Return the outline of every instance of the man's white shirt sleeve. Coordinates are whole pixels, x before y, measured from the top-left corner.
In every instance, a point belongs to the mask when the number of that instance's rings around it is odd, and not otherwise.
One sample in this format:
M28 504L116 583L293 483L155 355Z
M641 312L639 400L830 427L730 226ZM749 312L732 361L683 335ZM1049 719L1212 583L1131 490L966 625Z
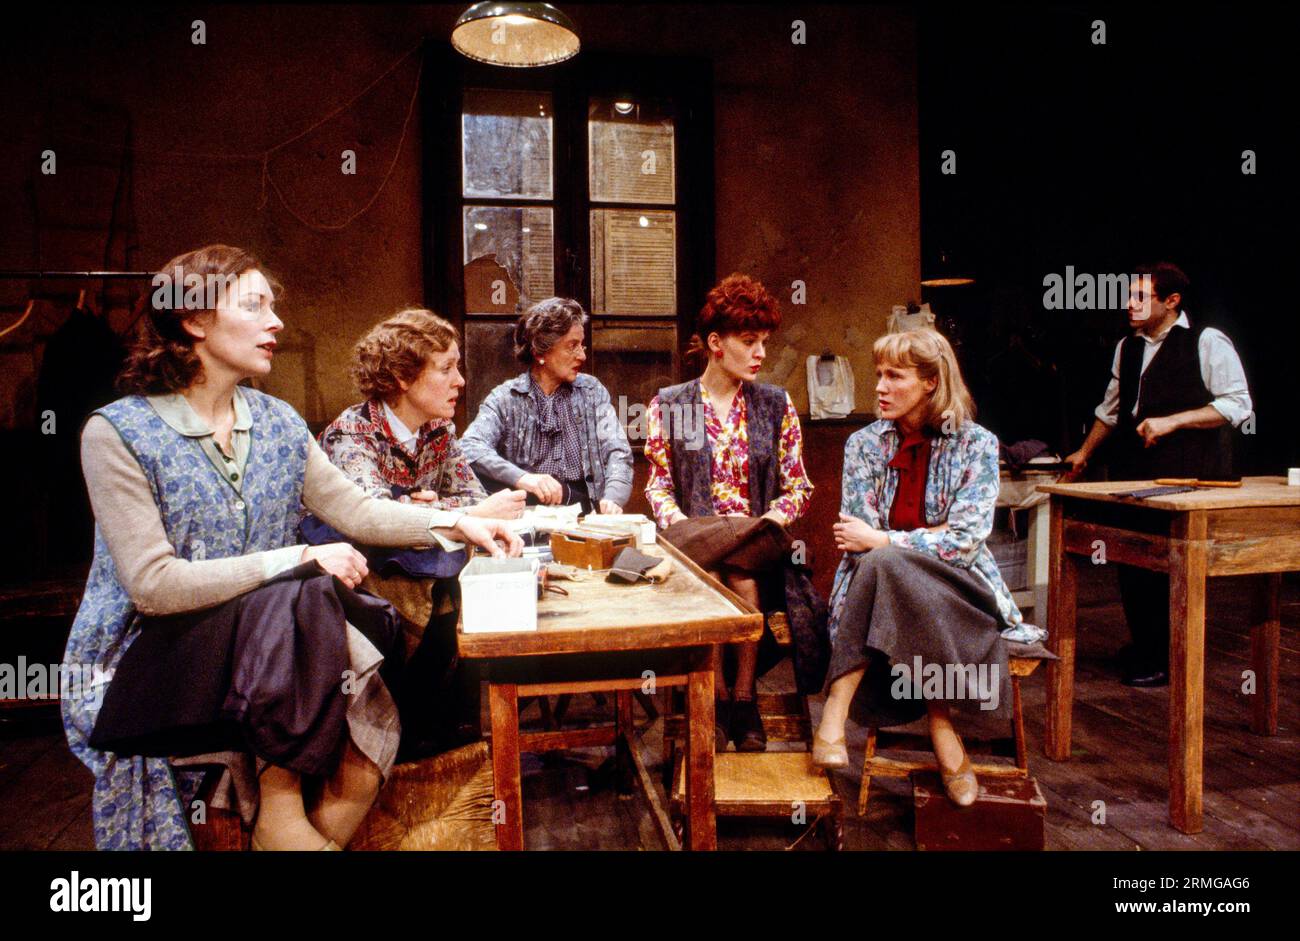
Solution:
M1209 404L1236 428L1251 414L1253 405L1241 361L1230 339L1222 332L1214 328L1207 328L1201 333L1198 352L1204 384L1214 398Z

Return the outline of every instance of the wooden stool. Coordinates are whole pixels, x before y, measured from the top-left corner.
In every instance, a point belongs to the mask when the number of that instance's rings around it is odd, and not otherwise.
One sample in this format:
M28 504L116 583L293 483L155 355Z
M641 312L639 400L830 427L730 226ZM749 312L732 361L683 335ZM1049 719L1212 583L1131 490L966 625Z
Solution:
M395 765L370 811L349 844L348 850L496 850L495 828L492 822L492 777L487 743L477 742L419 761ZM191 823L191 834L197 851L242 851L250 849L252 828L245 825L236 810L212 807L215 788L221 777L221 769L213 769L206 775L196 797L207 805L202 823Z
M906 777L915 771L939 771L929 736L910 733L900 733L868 728L858 807L858 816L865 816L872 776ZM1028 778L1028 763L1025 739L1020 680L1035 671L1044 657L1039 656L1029 657L1011 655L1008 659L1013 699L1012 736L983 743L988 750L979 750L974 753L1015 758L1015 765L972 762L973 771L979 776ZM901 750L927 753L925 757L910 759L889 758L877 755L877 750L889 747Z
M804 746L804 751L724 752L715 754L715 812L720 816L794 818L795 813L802 813L804 822L817 828L828 848L836 851L843 847L842 802L825 770L812 766L810 746L812 727L806 696L790 693L758 693L756 702L769 742L798 742ZM685 775L676 744L685 736L685 718L672 707L672 694L669 690L669 709L665 711L664 737L666 773L670 774L671 797L670 806L674 831L680 836L685 795ZM791 638L785 612L768 613L768 626L779 646L789 646Z

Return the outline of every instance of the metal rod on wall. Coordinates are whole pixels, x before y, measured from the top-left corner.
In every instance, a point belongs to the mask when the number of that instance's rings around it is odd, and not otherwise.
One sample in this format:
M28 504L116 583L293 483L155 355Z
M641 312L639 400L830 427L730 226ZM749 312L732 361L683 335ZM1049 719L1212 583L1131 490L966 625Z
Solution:
M50 271L28 270L0 270L0 280L29 280L90 279L150 279L154 276L154 272L126 271Z

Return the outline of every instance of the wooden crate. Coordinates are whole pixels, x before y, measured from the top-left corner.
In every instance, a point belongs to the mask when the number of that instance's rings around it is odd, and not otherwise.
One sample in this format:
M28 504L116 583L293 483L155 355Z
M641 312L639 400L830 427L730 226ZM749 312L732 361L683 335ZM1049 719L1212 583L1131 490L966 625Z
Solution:
M979 796L970 807L957 807L947 796L938 773L924 771L911 774L917 850L1043 850L1046 803L1034 778L981 778Z
M582 569L604 570L611 567L615 556L622 548L635 546L635 539L629 535L611 535L590 531L571 530L557 531L551 533L549 545L555 561Z

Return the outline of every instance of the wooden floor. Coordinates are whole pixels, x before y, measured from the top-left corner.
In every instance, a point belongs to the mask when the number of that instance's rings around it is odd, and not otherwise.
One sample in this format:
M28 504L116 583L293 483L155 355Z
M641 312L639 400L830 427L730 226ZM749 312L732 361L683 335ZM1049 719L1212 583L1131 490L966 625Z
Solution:
M1269 739L1248 731L1249 699L1241 692L1242 672L1249 666L1243 585L1235 580L1212 580L1207 623L1204 832L1195 836L1181 835L1167 824L1167 690L1133 690L1120 685L1110 657L1126 638L1112 573L1101 567L1080 574L1079 653L1073 760L1056 764L1041 755L1045 682L1041 671L1025 682L1025 710L1032 769L1048 802L1047 841L1048 849L1300 849L1300 752L1297 729L1300 706L1300 583L1293 577L1284 582L1279 735ZM68 752L52 709L43 722L0 720L0 849L93 849L89 812L91 776ZM657 849L661 847L643 800L617 795L607 749L523 756L526 844L531 849ZM863 733L851 727L849 737L852 772L837 776L836 785L846 805L845 848L854 850L913 849L909 784L901 779L873 780L871 804L865 819L855 814ZM719 820L719 848L823 850L821 841L788 821ZM639 714L643 756L656 773L662 753L661 721L649 722ZM577 696L565 724L599 720L609 714L589 696ZM793 688L787 663L762 680L769 689ZM523 718L538 722L538 708L532 705ZM1105 824L1091 822L1104 803ZM813 699L814 721L820 711L820 699Z

